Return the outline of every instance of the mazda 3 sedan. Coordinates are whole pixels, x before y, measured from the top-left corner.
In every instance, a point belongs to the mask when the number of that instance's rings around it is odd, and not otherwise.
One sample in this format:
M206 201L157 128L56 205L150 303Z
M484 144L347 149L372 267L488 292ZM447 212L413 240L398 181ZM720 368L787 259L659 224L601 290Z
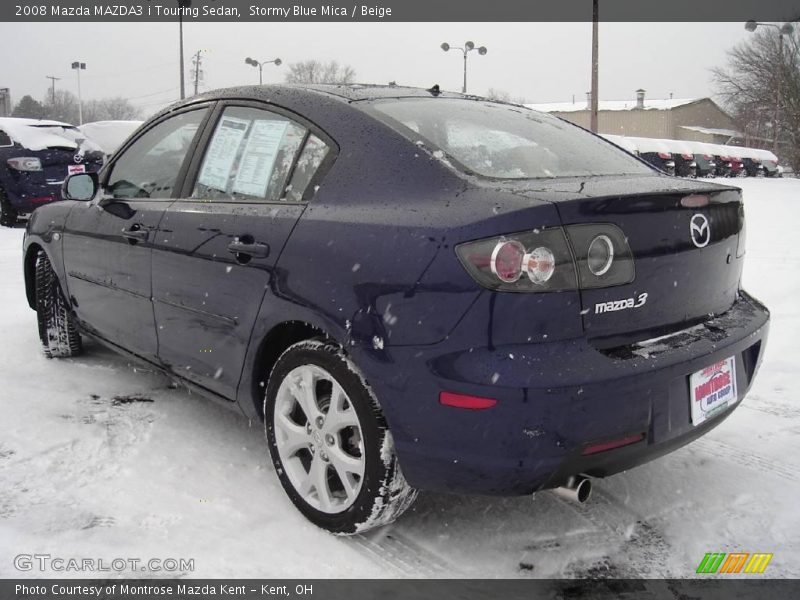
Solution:
M217 91L174 105L146 122L98 174L75 174L64 183L65 201L39 208L28 224L23 250L28 303L38 312L39 332L47 357L74 356L86 335L159 368L186 385L265 424L267 443L278 479L293 503L312 522L335 533L352 533L389 523L410 506L418 490L494 495L522 495L555 488L579 501L587 500L591 481L651 460L702 436L729 415L749 389L763 354L769 323L768 310L739 287L745 250L743 201L739 189L667 176L601 138L564 121L517 106L452 93L392 86L258 86Z
M99 147L74 126L57 121L2 117L0 121L0 225L11 227L17 224L19 217L29 214L41 205L60 200L62 184L69 174L99 170L103 163L103 155Z

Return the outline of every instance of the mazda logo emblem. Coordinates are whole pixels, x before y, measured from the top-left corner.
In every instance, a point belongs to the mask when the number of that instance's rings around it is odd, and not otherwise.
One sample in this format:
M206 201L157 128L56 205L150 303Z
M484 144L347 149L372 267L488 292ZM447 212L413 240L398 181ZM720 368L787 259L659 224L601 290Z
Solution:
M696 214L691 218L690 225L690 232L692 240L696 247L701 248L705 247L709 242L711 237L710 226L707 218L701 214Z
M73 159L76 164L80 164L84 159L84 155L81 153L78 153L74 154Z

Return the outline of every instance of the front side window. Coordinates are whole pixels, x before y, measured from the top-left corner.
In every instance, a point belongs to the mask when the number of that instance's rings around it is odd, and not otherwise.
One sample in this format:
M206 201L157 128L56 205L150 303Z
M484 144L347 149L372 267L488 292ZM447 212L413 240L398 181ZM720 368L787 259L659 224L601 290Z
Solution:
M288 185L295 162L308 137L308 129L281 115L260 109L248 107L228 107L221 116L206 150L193 192L193 198L247 201L261 200L274 201L286 199L293 188Z
M378 101L373 104L375 115L385 120L408 139L428 145L443 153L464 172L499 179L521 179L653 173L650 169L604 140L551 116L520 107L484 101L439 98Z
M207 112L207 107L182 113L168 119L151 128L128 147L114 163L106 187L106 192L115 198L171 198L178 175L193 141Z

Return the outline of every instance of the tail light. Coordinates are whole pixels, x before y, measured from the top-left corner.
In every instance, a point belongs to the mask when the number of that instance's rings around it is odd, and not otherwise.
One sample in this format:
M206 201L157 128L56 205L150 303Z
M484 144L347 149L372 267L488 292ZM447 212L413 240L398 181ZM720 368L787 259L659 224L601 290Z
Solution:
M559 291L613 286L631 282L634 278L633 257L624 235L617 226L610 224L593 224L548 228L459 244L456 248L456 253L469 274L482 286L499 291L526 292Z
M658 155L660 158L665 159L671 159L672 157L671 153L665 152L659 152Z
M12 158L7 160L7 163L10 168L18 171L29 172L42 171L42 165L40 159L35 157L20 157L18 158Z
M693 159L693 154L689 153L683 153L682 156L684 159L689 160Z

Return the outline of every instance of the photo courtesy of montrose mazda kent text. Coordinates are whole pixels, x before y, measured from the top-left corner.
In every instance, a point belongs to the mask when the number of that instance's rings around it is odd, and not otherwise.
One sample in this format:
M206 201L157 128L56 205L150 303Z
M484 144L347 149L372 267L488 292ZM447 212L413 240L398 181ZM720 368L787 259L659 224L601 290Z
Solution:
M39 332L47 357L69 357L81 352L83 335L158 367L171 377L265 424L267 443L277 476L290 499L310 521L334 533L349 534L389 523L410 506L419 490L491 495L523 495L554 488L582 503L590 496L591 480L628 469L686 445L722 422L749 390L763 354L770 320L768 310L739 287L745 252L744 208L739 188L667 176L617 146L574 125L520 106L442 91L392 86L247 86L211 92L171 106L142 125L99 172L72 175L64 182L63 200L36 209L28 223L23 247L27 301L38 314Z

